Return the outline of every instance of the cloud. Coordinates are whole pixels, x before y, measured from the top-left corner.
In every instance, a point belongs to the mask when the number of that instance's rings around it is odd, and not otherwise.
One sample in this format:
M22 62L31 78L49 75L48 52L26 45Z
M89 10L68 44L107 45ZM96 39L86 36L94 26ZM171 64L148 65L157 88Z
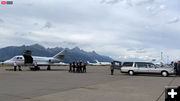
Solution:
M0 17L0 23L4 23L4 19L3 21Z
M120 1L124 1L122 0L102 0L100 3L113 4L119 3Z
M155 6L151 5L152 6L147 6L146 9L147 10L153 15L160 13L160 12L165 10L166 9L166 5L161 4L161 5L156 6L158 5Z
M179 17L175 17L171 19L168 21L168 24L171 24L179 22Z
M49 28L47 29L52 28L52 23L48 22L47 21L43 27L44 28Z
M118 60L120 56L123 60L125 58L150 60L154 58L158 58L161 51L168 53L169 56L176 57L180 57L180 48L177 47L180 40L178 39L180 30L179 27L179 23L171 24L179 21L179 5L175 6L174 4L177 4L178 0L173 1L163 0L102 0L100 4L92 0L84 0L86 1L78 0L53 0L55 1L47 0L46 2L42 2L35 0L31 0L30 4L33 6L22 5L27 3L27 1L17 1L15 6L8 7L4 8L5 7L0 8L2 15L1 13L0 18L6 23L0 24L0 47L6 47L4 46L14 45L31 44L36 43L41 44L47 47L62 47L60 46L71 48L75 46L78 46L85 50L90 51L94 50L103 55L109 55ZM168 19L172 17L176 17L170 20ZM110 6L106 4L111 4Z
M133 48L128 48L127 50L128 52L141 53L146 53L147 51L145 49L141 48L137 49Z
M126 4L131 6L136 5L150 4L154 3L155 0L103 0L99 3L113 4L122 3L126 3Z

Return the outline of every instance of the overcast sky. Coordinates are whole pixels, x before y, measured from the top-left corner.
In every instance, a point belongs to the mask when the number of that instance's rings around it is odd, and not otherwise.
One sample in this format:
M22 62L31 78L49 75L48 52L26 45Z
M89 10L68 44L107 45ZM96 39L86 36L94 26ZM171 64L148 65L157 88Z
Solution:
M95 50L99 54L110 56L115 59L127 59L131 58L136 59L150 60L155 58L158 59L160 58L160 53L163 52L164 59L168 59L168 55L170 60L175 59L179 59L180 55L180 5L180 0L13 0L15 4L11 5L0 5L0 48L7 46L14 45L28 45L38 43L46 47L65 47L72 48L76 46L87 51Z

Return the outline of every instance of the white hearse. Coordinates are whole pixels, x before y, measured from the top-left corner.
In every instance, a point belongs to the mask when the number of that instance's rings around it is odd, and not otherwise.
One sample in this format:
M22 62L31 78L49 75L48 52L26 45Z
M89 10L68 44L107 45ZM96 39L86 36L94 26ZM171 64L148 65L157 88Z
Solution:
M150 74L160 74L164 77L166 77L171 74L175 74L174 68L161 67L152 63L148 62L124 62L121 68L121 72L123 73L127 73L132 76L133 75L137 73Z

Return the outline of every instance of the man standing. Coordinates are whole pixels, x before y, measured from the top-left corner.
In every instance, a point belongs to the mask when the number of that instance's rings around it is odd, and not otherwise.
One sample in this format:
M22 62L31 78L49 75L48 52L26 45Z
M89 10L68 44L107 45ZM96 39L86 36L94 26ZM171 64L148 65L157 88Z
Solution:
M83 63L83 72L86 73L86 63Z
M76 68L75 62L73 62L73 67L72 65L73 69L73 72L75 72L75 68Z
M115 63L111 62L111 66L110 67L111 71L111 75L115 74L114 73L114 64Z
M72 72L72 63L69 63L69 72Z
M177 66L177 75L180 76L180 61L178 61Z
M82 71L83 65L81 61L79 64L79 72L82 73Z
M177 76L178 74L177 68L178 64L176 61L174 64L174 70L176 74Z
M15 63L14 61L14 71L16 71L17 65L16 61Z

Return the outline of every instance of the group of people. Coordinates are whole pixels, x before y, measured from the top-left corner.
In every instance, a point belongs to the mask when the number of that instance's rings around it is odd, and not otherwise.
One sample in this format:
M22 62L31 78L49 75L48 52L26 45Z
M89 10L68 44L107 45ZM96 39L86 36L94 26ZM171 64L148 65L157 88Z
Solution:
M69 63L69 72L78 73L86 73L86 63L80 62L71 62L73 63Z

